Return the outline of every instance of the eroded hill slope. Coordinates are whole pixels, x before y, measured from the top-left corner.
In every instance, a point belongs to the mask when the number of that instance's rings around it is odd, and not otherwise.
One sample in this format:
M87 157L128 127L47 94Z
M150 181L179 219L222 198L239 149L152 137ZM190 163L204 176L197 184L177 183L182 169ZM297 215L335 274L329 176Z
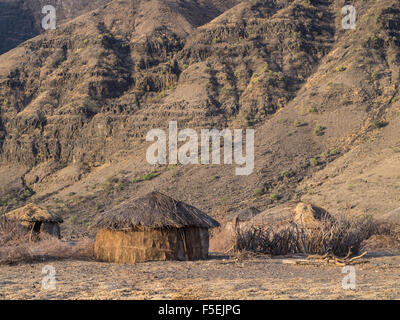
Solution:
M80 15L103 5L112 0L64 0L60 1L56 0L2 0L0 3L0 55L16 47L23 42L43 32L42 23L42 19L46 16L42 12L42 8L47 5L53 5L56 9L57 24L61 24Z
M362 192L356 196L345 187L361 174L355 171L359 162L365 160L364 176L368 175L379 155L387 154L394 168L398 168L398 155L385 152L399 143L397 131L399 106L398 91L400 28L400 9L397 1L355 1L358 17L356 30L341 29L341 1L309 0L243 1L236 3L153 1L114 1L107 6L77 18L54 31L47 32L0 57L0 143L3 211L31 198L48 206L69 218L65 225L70 235L84 232L95 214L134 195L143 194L153 187L217 215L251 205L264 209L288 201L306 199L329 206L333 210L377 213L397 207L399 198L384 196L396 191L396 181L382 180L382 188L367 187L370 201L362 201ZM255 170L250 176L235 176L233 166L150 166L145 159L147 144L143 138L151 128L167 128L169 120L178 121L179 128L254 127L256 131ZM340 179L342 190L334 185ZM377 156L371 156L371 147Z

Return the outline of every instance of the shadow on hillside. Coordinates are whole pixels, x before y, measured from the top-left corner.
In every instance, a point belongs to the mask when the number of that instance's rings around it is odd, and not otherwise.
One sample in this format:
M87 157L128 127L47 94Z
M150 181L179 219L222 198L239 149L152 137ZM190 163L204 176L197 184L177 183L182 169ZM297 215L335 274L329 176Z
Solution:
M19 3L13 4L0 2L0 55L16 47L25 41L40 34L40 26L35 24L33 15L26 9L22 8Z

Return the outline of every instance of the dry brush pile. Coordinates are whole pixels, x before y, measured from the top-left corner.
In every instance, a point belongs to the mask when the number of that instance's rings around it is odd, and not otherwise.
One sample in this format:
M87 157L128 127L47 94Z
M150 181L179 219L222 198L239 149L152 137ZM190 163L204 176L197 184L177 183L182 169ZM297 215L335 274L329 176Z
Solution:
M393 234L393 227L389 225L383 225L368 216L358 217L349 217L341 215L334 218L326 216L317 224L310 226L293 222L282 226L268 226L243 228L237 228L234 243L234 248L236 252L240 252L247 251L251 252L275 255L284 255L297 253L314 254L322 255L328 253L330 253L338 257L347 257L350 252L352 256L359 254L362 242L373 235L380 234Z

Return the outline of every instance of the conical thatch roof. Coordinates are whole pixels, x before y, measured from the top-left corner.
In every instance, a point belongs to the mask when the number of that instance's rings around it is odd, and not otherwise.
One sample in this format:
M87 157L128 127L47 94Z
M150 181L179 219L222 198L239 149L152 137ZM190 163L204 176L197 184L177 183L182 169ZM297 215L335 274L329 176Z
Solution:
M155 229L158 228L175 228L192 227L209 228L218 227L219 223L200 210L183 202L175 200L170 197L158 192L151 192L145 196L125 202L106 212L100 215L94 223L93 227L106 229L121 230L147 228Z
M7 219L12 220L24 222L54 222L61 223L64 221L60 217L50 212L39 207L34 204L29 204L25 206L14 210L9 212L5 215Z
M228 217L228 221L232 221L236 218L238 218L239 221L246 221L250 220L261 212L261 211L254 207L248 207L237 212L233 213Z

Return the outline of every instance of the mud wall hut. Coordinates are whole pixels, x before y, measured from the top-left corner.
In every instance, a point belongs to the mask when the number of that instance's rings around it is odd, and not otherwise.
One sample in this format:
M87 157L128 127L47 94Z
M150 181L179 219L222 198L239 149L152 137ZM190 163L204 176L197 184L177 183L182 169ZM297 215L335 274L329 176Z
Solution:
M34 204L29 204L25 206L14 210L9 212L5 214L6 219L10 221L16 221L29 232L30 232L32 237L45 233L55 237L60 238L61 237L60 228L59 224L63 222L62 218Z
M199 260L208 258L209 240L209 228L218 227L219 223L200 210L183 202L178 201L158 192L152 192L144 196L124 203L100 215L94 223L94 227L98 229L94 248L96 260L105 262L126 263L134 263L148 261L183 260Z

